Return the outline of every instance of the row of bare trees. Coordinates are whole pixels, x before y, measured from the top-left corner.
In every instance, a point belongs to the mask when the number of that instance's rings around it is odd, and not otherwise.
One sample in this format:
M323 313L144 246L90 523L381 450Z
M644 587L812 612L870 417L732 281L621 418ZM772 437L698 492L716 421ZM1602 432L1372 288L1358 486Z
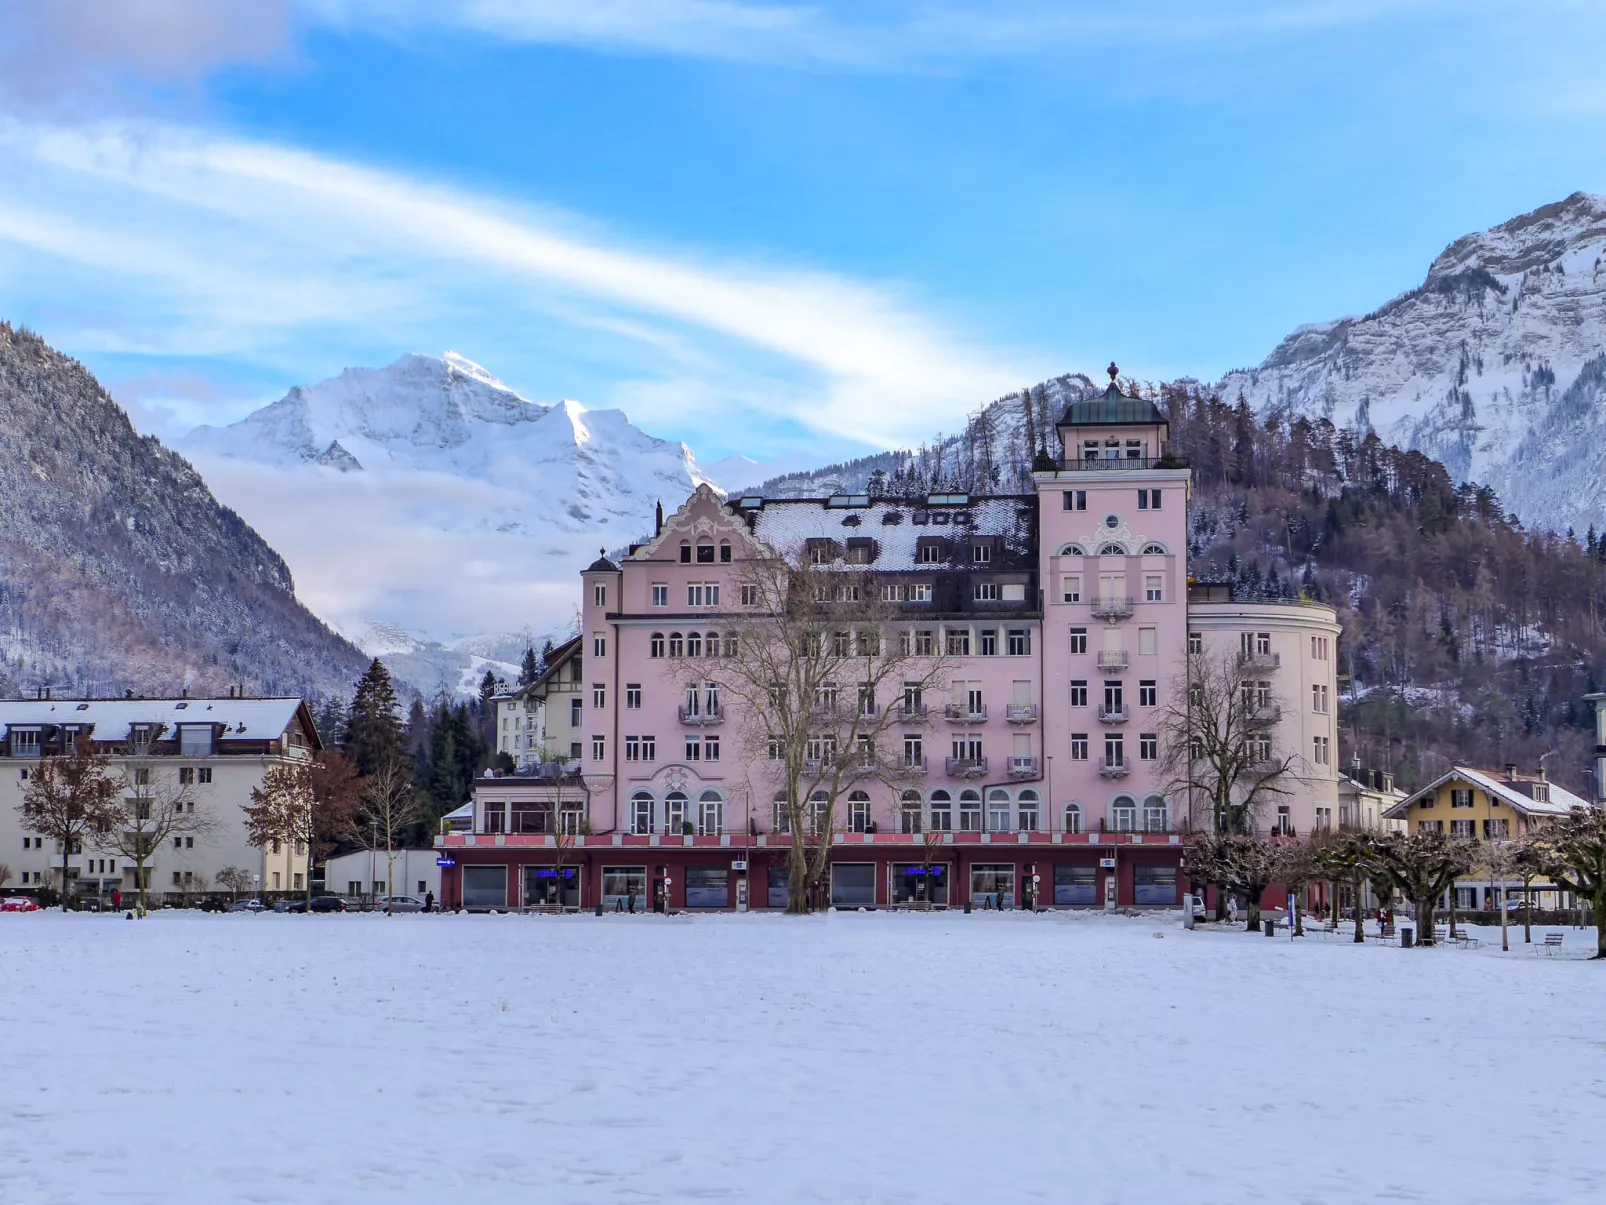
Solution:
M1223 901L1227 892L1242 894L1247 900L1247 928L1259 928L1261 896L1273 883L1285 886L1295 896L1295 915L1289 918L1297 933L1303 933L1302 899L1306 886L1323 881L1333 886L1328 898L1337 901L1339 885L1349 888L1355 904L1354 942L1364 942L1362 898L1368 884L1384 907L1397 895L1414 907L1421 945L1434 945L1436 915L1440 900L1449 897L1451 936L1456 926L1454 888L1457 881L1472 875L1519 882L1527 899L1534 881L1543 879L1590 902L1597 931L1597 958L1606 958L1606 809L1581 807L1515 841L1483 843L1452 838L1437 832L1379 832L1346 828L1320 831L1307 838L1271 838L1239 833L1211 833L1194 836L1187 848L1187 871L1192 882L1217 887ZM1531 942L1531 911L1524 908L1524 940ZM1501 924L1504 931L1507 914L1501 899Z

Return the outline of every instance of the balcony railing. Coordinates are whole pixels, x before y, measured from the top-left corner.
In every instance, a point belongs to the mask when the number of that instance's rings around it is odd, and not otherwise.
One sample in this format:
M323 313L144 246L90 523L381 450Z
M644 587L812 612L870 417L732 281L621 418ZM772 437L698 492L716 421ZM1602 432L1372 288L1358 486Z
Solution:
M1247 669L1258 670L1272 670L1280 667L1280 654L1273 652L1260 652L1239 652L1239 664Z
M1127 722L1130 717L1130 710L1125 704L1112 706L1100 703L1097 714L1100 721L1107 724L1119 724Z
M1275 702L1269 702L1256 705L1250 705L1245 710L1245 717L1247 722L1252 725L1259 726L1273 725L1281 720L1281 709L1279 704Z
M1099 758L1097 767L1100 777L1126 777L1130 772L1131 766L1129 760L1124 758L1119 759Z
M911 758L906 756L901 767L902 773L914 775L923 775L929 772L929 762L925 757Z
M979 704L951 703L944 706L945 717L952 722L971 724L985 722L987 715L986 704Z
M1036 722L1038 718L1038 706L1033 703L1012 703L1007 705L1006 716L1007 722L1014 724L1028 724Z
M1164 455L1160 457L1089 458L1085 459L1059 458L1054 462L1059 471L1110 471L1152 469L1189 468L1189 461L1183 457Z
M1100 670L1111 672L1123 672L1129 667L1129 654L1124 650L1101 650L1097 653L1096 664Z
M924 719L930 710L924 702L914 703L906 701L900 701L892 704L892 709L898 721L905 722L919 721Z
M682 705L679 709L679 719L682 724L687 725L705 726L723 724L725 720L723 708L717 707L710 709L693 709Z
M951 777L973 778L986 776L989 761L984 757L974 758L948 757L945 764L946 773Z
M1100 597L1093 600L1091 607L1092 615L1096 618L1115 620L1130 617L1134 611L1134 603L1130 597Z
M1023 777L1028 776L1036 776L1039 772L1039 760L1035 757L1012 757L1009 759L1008 772L1011 776Z

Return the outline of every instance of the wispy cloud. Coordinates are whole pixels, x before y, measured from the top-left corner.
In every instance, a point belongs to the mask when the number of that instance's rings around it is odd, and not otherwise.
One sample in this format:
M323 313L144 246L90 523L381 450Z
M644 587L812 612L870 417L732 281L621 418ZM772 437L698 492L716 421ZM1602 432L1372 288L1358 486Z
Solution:
M128 348L159 337L164 354L260 355L295 332L329 324L379 333L388 323L415 330L422 310L436 309L435 319L493 306L550 322L571 311L593 337L632 341L637 352L675 360L675 376L712 367L724 377L709 396L729 396L733 381L788 382L786 389L759 388L745 399L745 410L876 444L911 440L1018 381L1023 368L1015 357L967 346L893 287L811 270L749 266L733 255L639 248L570 216L547 213L290 148L171 129L108 127L78 130L15 123L0 126L0 144L19 169L0 181L0 242L118 278L137 278L145 301L136 312L159 320L116 336Z

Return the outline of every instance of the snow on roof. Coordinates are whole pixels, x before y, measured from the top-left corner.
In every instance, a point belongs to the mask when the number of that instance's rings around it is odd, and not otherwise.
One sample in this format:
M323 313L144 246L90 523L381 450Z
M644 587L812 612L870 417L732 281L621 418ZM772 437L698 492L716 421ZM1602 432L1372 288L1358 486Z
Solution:
M1391 786L1386 789L1372 785L1347 773L1340 773L1341 783L1346 783L1359 790L1373 794L1389 796L1396 800L1402 800L1407 798L1406 792L1395 786Z
M1022 496L971 496L954 494L942 496L965 501L935 503L928 499L868 498L862 495L825 499L765 499L755 513L753 535L781 553L796 553L809 539L830 539L846 547L851 539L867 538L875 542L876 555L869 565L882 571L936 568L931 564L917 561L921 537L937 537L959 542L974 536L1002 536L1010 548L1030 557L1028 568L1036 568L1035 550L1032 544L1036 499ZM989 563L989 568L1017 568L1007 561Z
M1404 819L1413 803L1454 779L1460 779L1470 783L1493 797L1526 814L1549 815L1564 815L1573 810L1590 806L1585 800L1552 781L1548 781L1548 800L1535 800L1501 775L1464 766L1456 766L1386 811L1383 816L1392 819ZM1526 776L1519 781L1531 784L1539 780Z
M100 741L127 739L133 724L163 724L170 732L177 724L224 724L222 739L270 740L279 738L292 722L303 701L298 698L189 698L185 699L53 700L0 700L0 723L9 726L93 724L93 737Z

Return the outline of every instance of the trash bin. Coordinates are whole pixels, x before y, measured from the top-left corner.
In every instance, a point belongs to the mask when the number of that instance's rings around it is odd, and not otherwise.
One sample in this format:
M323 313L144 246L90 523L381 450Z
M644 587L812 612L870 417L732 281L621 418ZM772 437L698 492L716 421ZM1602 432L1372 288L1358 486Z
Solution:
M1271 937L1275 936L1275 919L1266 919L1264 922L1264 932L1267 937Z
M1400 944L1402 948L1409 948L1413 946L1414 942L1414 929L1403 925L1399 930L1400 934Z
M964 914L970 914L972 910L972 905L970 900L966 900L963 906L963 910Z

